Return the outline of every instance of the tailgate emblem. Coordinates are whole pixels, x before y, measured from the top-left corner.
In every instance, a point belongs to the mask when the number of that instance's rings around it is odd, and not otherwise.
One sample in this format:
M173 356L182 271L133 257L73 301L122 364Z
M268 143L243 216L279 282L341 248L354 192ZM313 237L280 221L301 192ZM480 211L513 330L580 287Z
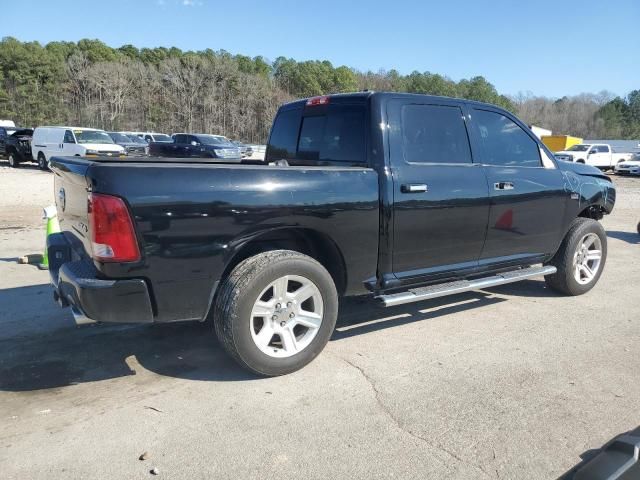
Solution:
M66 196L64 188L60 188L59 192L58 193L58 198L60 206L62 211L65 211L66 203Z

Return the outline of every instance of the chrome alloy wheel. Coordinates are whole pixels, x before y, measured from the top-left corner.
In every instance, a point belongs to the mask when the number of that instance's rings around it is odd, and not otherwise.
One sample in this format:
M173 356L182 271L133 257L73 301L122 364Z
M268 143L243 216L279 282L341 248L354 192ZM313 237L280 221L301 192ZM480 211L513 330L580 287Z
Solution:
M252 338L255 344L262 352L271 357L280 358L290 357L304 350L313 340L319 331L323 317L323 299L318 287L311 281L305 277L294 275L288 275L279 278L271 283L264 289L255 302L251 313L250 324Z
M600 268L602 257L602 244L599 236L594 233L587 233L580 241L574 254L573 264L574 270L574 277L577 282L582 285L588 284L594 279Z

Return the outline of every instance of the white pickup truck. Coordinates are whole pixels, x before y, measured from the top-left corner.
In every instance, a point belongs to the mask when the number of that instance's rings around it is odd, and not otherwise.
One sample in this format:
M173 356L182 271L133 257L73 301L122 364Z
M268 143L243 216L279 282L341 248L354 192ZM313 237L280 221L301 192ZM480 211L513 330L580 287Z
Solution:
M555 157L559 160L586 164L594 166L604 170L609 169L614 169L617 164L626 160L631 160L633 153L614 153L612 147L608 144L579 144L573 146L567 150L563 151L555 152Z

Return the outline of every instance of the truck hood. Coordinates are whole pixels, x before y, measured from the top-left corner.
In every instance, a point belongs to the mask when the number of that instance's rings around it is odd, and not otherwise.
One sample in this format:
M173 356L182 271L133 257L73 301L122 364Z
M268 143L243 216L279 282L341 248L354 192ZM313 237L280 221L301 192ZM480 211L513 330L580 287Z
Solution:
M578 175L595 177L610 180L608 176L599 169L593 166L581 163L577 163L559 160L557 161L559 169L565 171L570 171Z
M89 150L109 151L112 152L123 152L124 150L122 146L114 144L110 144L88 143L82 143L84 144L79 144Z

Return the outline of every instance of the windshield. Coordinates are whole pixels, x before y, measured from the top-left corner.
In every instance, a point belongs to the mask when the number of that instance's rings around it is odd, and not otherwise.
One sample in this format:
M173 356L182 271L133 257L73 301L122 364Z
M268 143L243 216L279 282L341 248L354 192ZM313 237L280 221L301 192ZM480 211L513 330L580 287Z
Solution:
M172 140L173 139L169 136L165 134L153 134L154 141L157 142L171 142Z
M111 137L114 142L119 143L132 143L132 142L131 138L123 134L116 132L110 132L107 134Z
M578 144L580 145L575 145L568 149L568 151L575 151L582 152L587 151L590 147L592 145L582 144Z
M14 131L14 133L9 135L20 136L32 136L33 134L33 130L31 129L24 129L20 130Z
M203 144L208 145L233 145L226 137L213 135L199 135L198 138Z
M110 136L106 132L102 131L84 130L74 130L77 142L81 144L95 143L98 144L113 144L114 142Z

